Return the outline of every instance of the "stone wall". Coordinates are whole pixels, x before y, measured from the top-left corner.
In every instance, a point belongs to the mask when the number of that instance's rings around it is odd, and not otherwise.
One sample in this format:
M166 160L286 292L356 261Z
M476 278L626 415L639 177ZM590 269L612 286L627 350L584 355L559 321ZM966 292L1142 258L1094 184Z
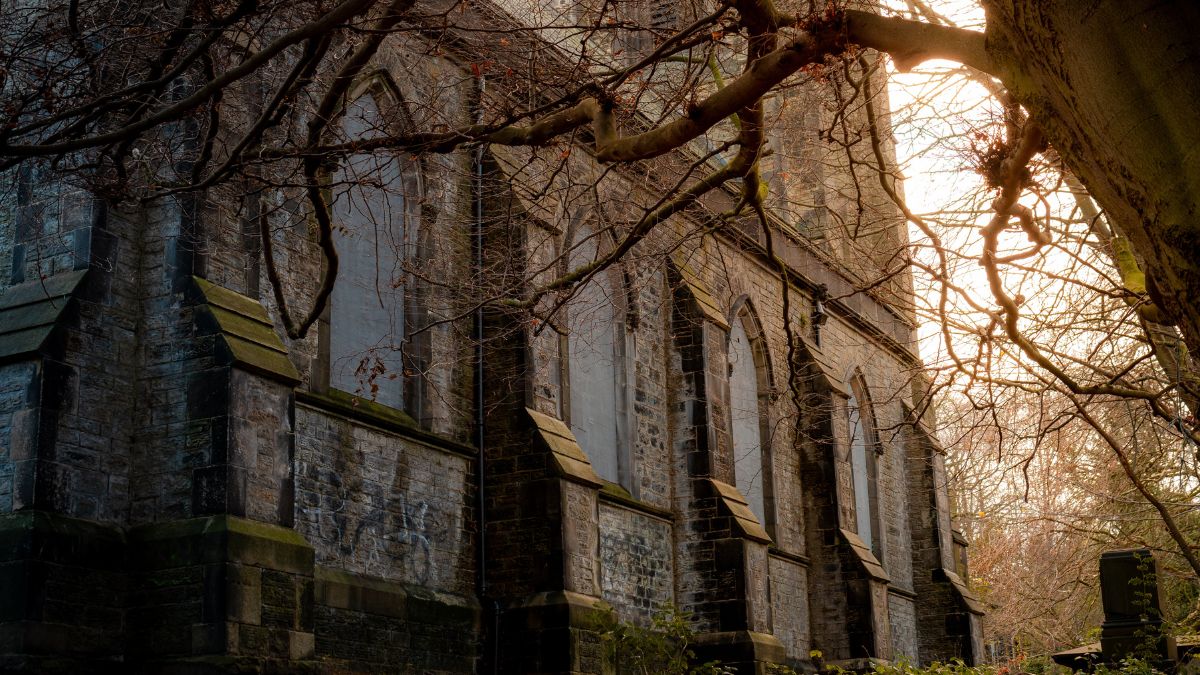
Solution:
M357 574L467 597L473 593L475 569L473 539L475 495L473 484L474 462L460 452L449 451L331 413L309 404L300 404L296 410L296 529L315 547L317 564Z
M53 179L44 171L25 168L3 176L13 201L4 201L0 216L0 257L7 257L10 275L0 281L4 302L40 289L53 299L42 309L51 311L52 322L39 328L47 331L37 348L23 353L5 353L3 358L37 360L31 372L27 365L7 376L24 378L8 385L26 390L26 406L11 421L24 427L14 445L22 455L16 471L12 506L24 509L37 505L81 518L110 523L121 522L128 507L132 420L93 402L135 399L137 287L133 274L113 275L114 263L137 263L128 248L118 244L123 220L109 215L103 204L83 191ZM7 324L21 321L19 307L0 320ZM18 326L5 325L5 333Z
M914 578L914 589L924 610L916 615L918 647L922 659L946 661L956 658L968 660L981 658L981 639L979 620L982 609L966 585L967 581L958 577L948 499L945 491L946 479L943 451L921 423L906 427L905 432L911 490L910 501L913 538L913 565L923 573Z
M657 614L667 611L674 603L674 568L671 523L659 517L643 514L629 508L601 503L599 513L601 598L614 608L622 620L645 624Z
M785 312L783 288L754 245L754 233L731 230L728 236L699 244L665 234L641 244L640 260L666 260L654 252L674 248L696 274L727 322L737 307L748 307L762 328L772 388L766 395L771 511L766 520L773 546L794 559L814 556L814 594L820 596L820 626L809 628L806 615L781 613L789 627L775 627L776 619L752 601L755 584L781 574L783 585L794 584L797 574L780 562L752 556L744 558L743 625L772 631L790 630L789 657L806 658L808 646L820 647L832 659L849 658L854 650L847 640L847 623L860 620L878 631L881 653L911 653L911 613L890 609L889 594L875 587L857 599L872 598L873 611L851 612L848 584L862 572L840 558L837 528L854 528L854 506L843 390L835 392L822 405L830 426L811 440L814 462L825 465L816 484L806 483L790 393L785 315L802 338L819 339L808 320L814 303L811 288L792 286L787 295L791 313ZM691 614L699 632L717 630L724 620L719 618L729 580L712 566L731 531L720 529L716 503L706 502L693 485L697 475L732 482L732 459L725 402L725 332L680 308L692 300L666 262L659 268L641 264L626 294L634 300L625 312L636 315L632 344L634 433L628 442L634 480L625 488L649 505L660 505L661 486L648 483L653 477L674 476L669 493L676 518L676 603ZM820 351L825 366L841 381L857 368L866 380L877 429L895 429L904 418L910 379L920 366L911 354L913 331L906 318L867 297L852 296L836 304L835 317L820 329ZM904 440L881 433L878 466L880 560L893 588L911 592L914 578L908 502L909 488ZM530 341L535 403L548 413L562 415L558 401L561 379L554 379L562 353L559 342L542 335ZM849 284L822 255L779 233L774 245L816 284L832 287ZM556 251L555 237L535 225L527 232L531 269L544 265ZM599 186L602 194L621 193L636 203L644 199L637 186L614 174ZM823 491L829 507L804 507L805 491ZM894 638L889 626L892 617L899 622ZM812 542L821 542L822 551L809 551ZM659 442L665 426L670 445ZM578 172L587 172L586 160L579 160Z
M74 194L25 196L25 212L0 212L0 282L11 287L35 273L87 273L44 348L0 363L0 514L0 537L15 544L0 566L4 580L36 580L29 588L4 585L5 663L25 667L67 645L91 666L119 660L151 671L169 661L233 662L249 670L304 668L342 672L600 672L605 665L594 609L602 599L624 620L644 624L670 606L687 612L704 653L749 670L776 659L807 668L812 648L834 662L869 656L923 661L963 654L964 636L947 631L947 616L966 617L958 587L936 575L947 563L949 520L940 455L906 425L917 362L911 318L853 287L878 250L898 245L902 222L869 193L870 254L861 260L836 236L774 224L771 248L793 270L786 288L768 256L760 223L735 221L713 231L704 220L678 217L638 244L628 259L603 274L614 290L622 388L621 484L599 481L569 429L568 335L559 335L550 296L530 314L489 307L477 345L471 304L482 292L514 297L560 273L565 232L548 220L592 194L594 203L571 218L628 217L658 197L639 169L605 172L582 151L557 164L531 149L494 149L494 155L459 152L426 160L414 276L448 283L411 282L414 319L437 324L410 344L419 372L403 372L411 404L398 411L329 387L327 315L302 339L283 338L281 315L258 260L263 246L247 215L270 208L276 257L292 314L307 312L323 265L312 226L288 191L256 196L215 194L165 203L140 213L109 213ZM729 324L740 311L761 328L766 515L759 523L736 489L729 405ZM413 106L399 106L416 127L468 119L472 84L464 65L416 40L391 45L377 63ZM851 372L862 372L879 435L877 487L881 545L872 553L856 543L845 388ZM216 324L206 282L246 306L256 348L271 350L276 367L234 353L230 327ZM701 200L696 213L729 211L738 195L718 189ZM823 287L831 293L828 322L817 329L812 314ZM602 174L592 193L553 181ZM569 430L550 438L533 418L536 412ZM810 165L790 191L813 189ZM831 197L830 207L852 217L853 205ZM814 147L794 151L820 164ZM11 190L33 189L26 175Z
M315 653L328 668L346 672L407 672L415 669L429 673L475 673L480 644L474 637L480 632L479 608L473 599L432 591L427 588L369 578L319 566L316 571L314 618L315 636Z
M0 670L7 672L79 672L77 658L93 672L120 672L126 637L126 608L129 580L125 570L125 533L111 526L29 510L0 515L0 646Z
M920 654L917 626L917 614L916 601L910 598L893 593L888 600L889 622L892 629L891 633L892 641L893 657L898 660L906 660L910 663L918 663L922 655Z
M773 633L782 641L788 661L796 663L808 660L811 642L809 603L808 567L804 563L772 555L769 562L770 566L772 622Z
M381 415L371 418L370 402L360 400L356 418L348 418L336 401L311 397L296 406L296 530L313 544L317 563L314 612L315 653L327 666L347 672L399 671L416 668L429 673L471 673L479 653L480 613L475 594L475 462L466 448L418 434L407 420L399 422Z
M0 366L0 513L8 513L21 504L14 504L14 482L26 478L34 450L32 446L36 443L38 378L39 368L36 362L26 361Z
M225 659L243 657L253 668L295 662L299 667L313 659L313 549L293 530L226 516L214 516L139 527L129 532L128 565L131 590L125 615L129 640L126 652L131 663L153 667L155 663L184 657L219 665Z
M669 325L671 310L671 294L662 268L646 266L632 271L630 284L634 292L638 321L632 333L634 380L632 386L632 412L635 421L632 436L632 463L634 471L635 496L644 502L660 508L671 508L670 472L671 428L668 411L674 392L668 390L667 344L670 338Z

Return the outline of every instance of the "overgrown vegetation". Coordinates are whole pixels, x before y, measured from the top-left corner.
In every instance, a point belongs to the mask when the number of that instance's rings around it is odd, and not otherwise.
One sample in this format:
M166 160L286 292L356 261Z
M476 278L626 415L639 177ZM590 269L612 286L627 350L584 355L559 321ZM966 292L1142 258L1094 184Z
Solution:
M630 674L683 675L731 675L737 671L716 661L694 665L696 655L692 647L695 641L695 633L690 624L690 615L670 607L654 615L648 626L620 620L612 607L600 606L597 610L597 623L600 627L607 662L620 675Z
M607 665L615 675L733 675L739 671L732 666L715 660L698 663L693 647L697 636L691 625L690 614L669 606L653 616L649 624L645 625L620 619L612 607L602 604L597 607L595 619L605 650ZM1068 675L1076 671L1056 664L1046 656L1016 660L1007 665L967 666L962 660L918 666L902 659L889 663L875 662L866 673L878 675ZM1128 658L1116 664L1098 664L1090 671L1097 675L1156 675L1166 672L1155 665L1152 658ZM820 650L814 650L809 653L810 660L820 673L827 675L849 675L865 672L845 668L837 664L825 664ZM773 675L800 675L803 671L784 664L770 664L767 671ZM1147 639L1148 654L1151 642Z
M868 672L877 675L1016 675L1020 674L1039 675L1067 675L1075 671L1054 663L1050 659L1042 657L1023 661L1013 666L969 666L958 660L948 663L935 663L922 667L916 666L902 660L895 663L877 664ZM1091 672L1101 675L1151 675L1164 672L1148 661L1143 659L1127 659L1117 664L1097 665ZM827 666L825 670L836 675L844 675L850 672L835 666Z

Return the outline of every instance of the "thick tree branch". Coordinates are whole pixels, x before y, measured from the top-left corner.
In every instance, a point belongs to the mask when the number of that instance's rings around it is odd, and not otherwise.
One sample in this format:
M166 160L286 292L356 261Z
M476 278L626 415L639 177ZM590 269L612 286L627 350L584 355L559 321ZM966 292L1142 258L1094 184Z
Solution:
M984 34L964 29L921 22L850 9L846 14L846 29L849 42L889 53L900 72L906 72L925 61L933 59L951 60L990 74L995 74L996 65L986 51Z

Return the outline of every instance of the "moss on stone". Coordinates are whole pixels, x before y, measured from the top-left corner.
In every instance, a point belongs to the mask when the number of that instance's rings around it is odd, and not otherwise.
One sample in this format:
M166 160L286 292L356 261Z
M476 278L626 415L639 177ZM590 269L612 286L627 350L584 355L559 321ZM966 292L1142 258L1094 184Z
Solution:
M364 397L357 396L331 388L329 392L320 396L343 409L347 408L382 419L391 423L413 428L418 428L416 421L404 411L377 402Z
M313 548L300 534L291 529L227 515L219 515L146 525L130 531L129 538L138 548L137 558L148 569L207 563L236 562L303 574L311 574L314 556Z
M259 322L270 323L270 319L265 309L258 301L198 277L192 277L198 289L208 303L243 315Z
M76 271L51 276L13 286L0 293L0 361L20 359L42 350L51 334L60 323L75 292L87 271Z
M229 311L219 306L210 304L207 309L212 312L215 319L227 335L236 336L263 348L281 353L286 353L286 349L270 323L253 320L241 314Z
M674 519L674 514L668 509L662 508L635 498L623 487L616 483L605 480L599 491L599 497L603 501L625 507L669 521Z
M223 338L227 358L235 365L264 376L292 384L300 382L299 373L288 357L288 350L276 332L268 314L258 301L194 276L194 282L199 293L199 308L198 319L204 319L206 330L213 330Z
M216 515L212 516L177 520L134 527L129 534L131 540L148 541L177 538L227 531L234 531L254 534L263 538L276 539L284 543L293 543L308 545L301 535L291 529L227 515Z
M0 531L17 530L29 530L50 531L62 534L97 537L118 540L123 538L119 529L114 527L57 514L38 510L32 510L0 515Z

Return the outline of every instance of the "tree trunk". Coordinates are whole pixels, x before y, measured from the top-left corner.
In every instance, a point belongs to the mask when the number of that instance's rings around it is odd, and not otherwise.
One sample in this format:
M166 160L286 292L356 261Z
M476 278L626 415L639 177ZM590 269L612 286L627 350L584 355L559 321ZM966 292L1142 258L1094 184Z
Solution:
M1200 3L1153 0L984 0L987 16L987 47L1005 84L1041 126L1050 141L1146 262L1152 300L1177 321L1192 355L1200 351L1200 143Z

